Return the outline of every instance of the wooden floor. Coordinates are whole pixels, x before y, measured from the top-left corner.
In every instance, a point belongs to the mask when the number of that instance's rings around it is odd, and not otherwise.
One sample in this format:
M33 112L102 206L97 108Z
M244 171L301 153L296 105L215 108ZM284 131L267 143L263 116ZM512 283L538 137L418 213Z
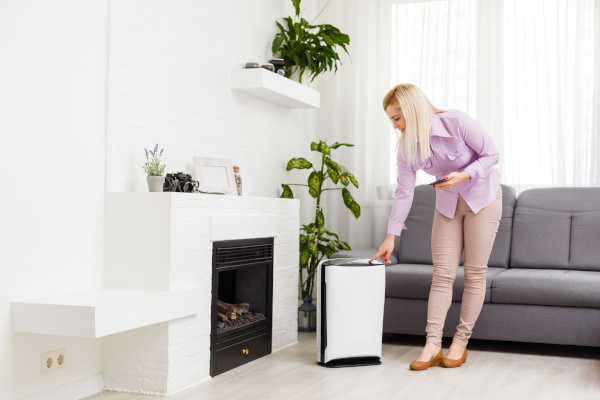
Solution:
M432 367L424 371L411 371L408 365L418 357L425 342L425 337L405 335L389 337L384 340L382 365L376 366L330 369L316 365L316 334L300 333L298 344L229 371L187 390L169 396L168 400L250 400L254 399L293 400L391 400L395 399L410 400L468 400L520 399L535 400L596 400L600 399L600 348L476 340L471 338L468 347L468 361L459 368ZM84 400L155 400L161 397L105 391ZM451 338L443 338L443 349L445 355L451 342Z

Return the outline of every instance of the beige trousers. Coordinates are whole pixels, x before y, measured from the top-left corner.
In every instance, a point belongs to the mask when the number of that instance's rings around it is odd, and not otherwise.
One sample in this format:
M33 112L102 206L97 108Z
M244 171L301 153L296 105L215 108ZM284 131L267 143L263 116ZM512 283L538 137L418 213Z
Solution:
M486 273L488 261L500 222L502 213L502 191L500 187L496 199L477 214L473 213L463 198L459 194L455 216L451 219L444 216L436 209L434 216L431 244L434 269L429 298L426 330L427 334L426 342L441 346L444 323L452 301L452 289L464 247L464 266L465 284L462 300L459 325L453 339L453 343L466 347L476 321L483 306L486 290Z

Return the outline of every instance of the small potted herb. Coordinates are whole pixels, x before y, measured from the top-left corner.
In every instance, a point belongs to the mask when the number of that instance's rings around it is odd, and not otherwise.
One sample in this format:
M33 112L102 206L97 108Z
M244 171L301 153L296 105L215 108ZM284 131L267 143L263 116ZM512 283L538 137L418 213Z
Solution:
M158 145L157 143L153 151L151 150L144 149L146 154L146 161L143 167L144 170L147 175L147 180L150 193L151 192L163 192L163 189L165 178L163 175L165 169L165 165L161 164L161 160L160 158L164 150L164 148L158 151Z

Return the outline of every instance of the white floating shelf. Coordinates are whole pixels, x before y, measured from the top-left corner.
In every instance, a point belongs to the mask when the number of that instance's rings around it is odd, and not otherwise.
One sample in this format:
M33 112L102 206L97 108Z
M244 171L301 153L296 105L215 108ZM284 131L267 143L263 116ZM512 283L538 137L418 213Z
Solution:
M244 92L260 98L264 100L290 108L320 108L320 93L317 91L292 80L262 68L245 69L233 70L231 76L231 81L232 89Z
M12 332L18 332L59 335L92 338L96 338L191 315L198 314L201 303L201 294L199 289L170 292L158 292L102 290L56 295L26 301L12 302Z

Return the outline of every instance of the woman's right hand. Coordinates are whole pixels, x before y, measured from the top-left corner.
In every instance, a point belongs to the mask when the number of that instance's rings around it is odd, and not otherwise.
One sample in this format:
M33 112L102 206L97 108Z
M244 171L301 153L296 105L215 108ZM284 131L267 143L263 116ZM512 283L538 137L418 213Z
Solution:
M371 262L379 257L385 262L390 263L389 258L391 254L394 249L394 245L395 235L387 234L386 238L382 244L379 248L377 253L368 261Z

